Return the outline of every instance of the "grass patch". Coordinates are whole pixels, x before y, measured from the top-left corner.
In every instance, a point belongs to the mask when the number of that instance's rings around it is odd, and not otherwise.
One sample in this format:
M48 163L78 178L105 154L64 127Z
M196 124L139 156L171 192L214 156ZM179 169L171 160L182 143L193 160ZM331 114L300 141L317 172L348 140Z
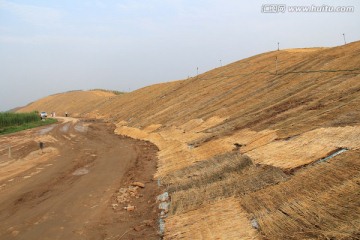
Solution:
M44 121L39 120L31 122L25 123L18 125L9 126L0 128L0 135L8 134L17 132L33 128L47 125L52 124L57 122L57 119L49 118Z
M23 113L3 112L1 113L0 114L0 129L3 128L12 126L21 125L25 123L27 123L39 121L40 118L38 112Z

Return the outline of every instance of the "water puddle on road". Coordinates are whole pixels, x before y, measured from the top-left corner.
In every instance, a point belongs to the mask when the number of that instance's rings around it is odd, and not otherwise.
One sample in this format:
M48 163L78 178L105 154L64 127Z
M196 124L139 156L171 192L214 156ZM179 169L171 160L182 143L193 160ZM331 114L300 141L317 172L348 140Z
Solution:
M63 125L60 130L65 133L69 131L70 125L68 122L67 124Z
M52 126L39 130L38 134L41 135L42 135L46 134L54 129L55 125L53 126Z
M81 124L77 124L74 128L76 131L84 133L85 132L87 132L88 128L88 127Z
M71 174L77 176L85 175L89 173L89 170L85 168L80 168L76 170Z

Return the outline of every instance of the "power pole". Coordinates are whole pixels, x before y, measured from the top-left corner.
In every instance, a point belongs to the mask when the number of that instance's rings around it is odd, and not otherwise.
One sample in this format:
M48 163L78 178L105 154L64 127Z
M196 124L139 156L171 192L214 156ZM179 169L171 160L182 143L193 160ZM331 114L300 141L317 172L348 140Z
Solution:
M279 42L276 44L278 44L278 48L277 51L279 51Z
M346 44L346 42L345 33L343 33L344 43L345 46Z

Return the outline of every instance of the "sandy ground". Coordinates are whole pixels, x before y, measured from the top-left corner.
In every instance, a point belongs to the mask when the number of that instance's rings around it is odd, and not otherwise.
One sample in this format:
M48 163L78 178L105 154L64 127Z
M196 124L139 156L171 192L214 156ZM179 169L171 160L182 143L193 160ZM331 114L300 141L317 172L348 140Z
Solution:
M156 182L151 179L156 169L156 157L157 147L147 142L118 136L113 133L115 127L110 124L85 120L80 121L69 118L59 124L0 137L0 239L68 239L158 239L157 232L157 221L158 213L155 198L159 191ZM128 188L135 181L143 182L146 188L135 188L135 193L120 202L116 200L120 190ZM40 141L44 142L45 147L42 152L38 146ZM130 205L135 207L134 211L128 211L123 208ZM11 159L8 150L11 145Z

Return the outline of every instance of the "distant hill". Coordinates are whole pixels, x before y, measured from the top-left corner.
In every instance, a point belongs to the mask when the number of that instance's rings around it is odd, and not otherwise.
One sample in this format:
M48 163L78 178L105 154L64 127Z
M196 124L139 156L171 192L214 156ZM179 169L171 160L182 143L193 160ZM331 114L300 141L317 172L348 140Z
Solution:
M19 112L40 111L45 111L49 113L54 112L59 116L63 116L66 112L72 116L82 116L83 113L91 111L95 109L111 99L112 98L119 95L121 93L117 92L97 89L98 90L93 90L85 91L79 90L71 91L64 93L55 94L41 99L31 103L28 105L16 110Z
M22 108L24 107L18 107L8 110L8 112L16 112Z

